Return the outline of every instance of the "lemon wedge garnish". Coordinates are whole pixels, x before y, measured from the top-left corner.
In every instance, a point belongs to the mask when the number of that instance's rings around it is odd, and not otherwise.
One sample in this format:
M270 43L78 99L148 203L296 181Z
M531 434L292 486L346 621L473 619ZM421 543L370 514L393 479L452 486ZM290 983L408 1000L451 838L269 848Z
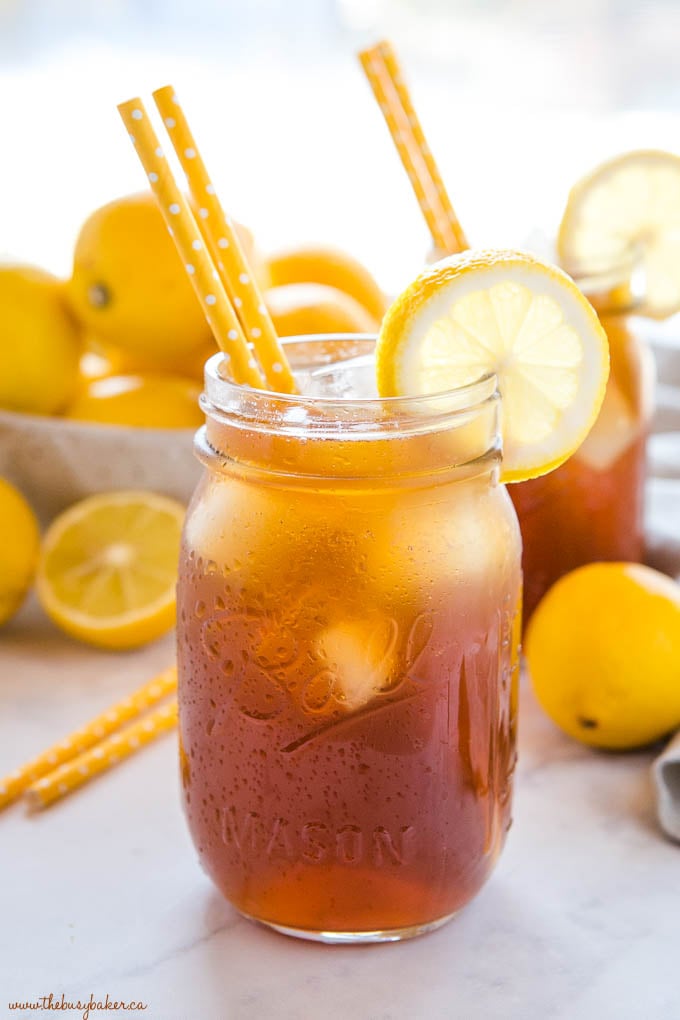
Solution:
M489 373L495 373L502 400L503 482L514 482L544 474L565 461L582 443L597 417L603 399L609 370L608 340L593 308L566 274L526 253L514 251L472 251L442 260L426 269L391 306L384 320L376 348L377 385L380 396L409 396L435 393L467 385Z
M638 252L645 279L644 313L659 318L664 318L680 309L680 157L664 151L644 150L627 153L600 165L575 185L570 192L557 239L557 250L561 264L573 272L581 266L614 264L629 253Z
M92 496L79 502L56 518L44 536L37 578L38 595L45 609L55 623L72 636L98 646L115 649L132 648L149 642L172 628L175 617L175 590L180 539L185 508L176 501L145 491L126 491Z

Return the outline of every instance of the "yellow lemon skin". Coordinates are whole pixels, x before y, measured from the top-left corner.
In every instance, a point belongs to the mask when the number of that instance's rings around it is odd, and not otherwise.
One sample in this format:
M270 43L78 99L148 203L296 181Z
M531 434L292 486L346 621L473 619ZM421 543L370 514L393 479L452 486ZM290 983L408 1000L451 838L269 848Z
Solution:
M556 583L540 603L529 623L525 639L525 653L531 680L537 699L552 720L568 735L590 746L622 751L651 744L680 725L680 586L665 575L643 565L622 563L594 563L577 569Z
M367 268L351 255L339 249L320 245L308 245L282 250L268 256L267 265L271 287L301 283L315 283L334 287L358 301L376 321L380 321L388 306L387 298Z
M0 478L0 625L10 619L20 607L32 583L37 566L40 538L38 523L32 510L22 495L6 479Z
M84 343L84 350L80 363L81 382L116 375L160 374L178 376L199 382L203 382L205 362L219 350L213 338L201 347L174 357L166 357L160 361L157 357L137 355L123 349L114 343L104 341L87 333Z
M69 408L65 417L89 422L149 428L196 428L202 424L204 419L198 403L201 387L196 381L175 376L140 374L128 376L111 376L97 379L87 384Z
M67 286L68 297L74 313L83 325L102 339L114 341L117 346L138 355L155 359L161 371L164 358L182 356L206 344L210 338L210 331L197 298L152 194L142 193L121 198L95 211L82 227L76 243L72 274Z
M67 307L63 283L50 273L33 266L7 264L0 267L0 407L19 412L48 415L60 413L73 397L78 385L78 370L81 345L79 329Z
M351 333L375 333L379 322L356 300L337 288L315 283L298 283L278 286L265 291L264 298L278 336L295 336L309 334Z
M79 393L88 387L91 382L117 374L112 361L104 354L91 349L85 349L81 356L79 364L79 380L78 391Z

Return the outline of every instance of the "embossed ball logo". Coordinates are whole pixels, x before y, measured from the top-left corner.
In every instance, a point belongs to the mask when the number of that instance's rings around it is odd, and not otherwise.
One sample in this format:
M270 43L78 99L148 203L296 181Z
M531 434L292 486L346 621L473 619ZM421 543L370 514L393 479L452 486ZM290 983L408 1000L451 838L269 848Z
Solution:
M421 613L405 629L392 617L377 614L372 618L333 622L328 610L312 597L284 610L265 609L236 612L225 610L203 620L200 639L205 653L221 671L225 680L223 691L224 705L231 703L244 717L257 721L274 720L291 701L310 719L312 733L320 723L331 724L342 721L351 713L367 712L403 695L412 696L405 688L422 681L417 669L433 632L432 613Z

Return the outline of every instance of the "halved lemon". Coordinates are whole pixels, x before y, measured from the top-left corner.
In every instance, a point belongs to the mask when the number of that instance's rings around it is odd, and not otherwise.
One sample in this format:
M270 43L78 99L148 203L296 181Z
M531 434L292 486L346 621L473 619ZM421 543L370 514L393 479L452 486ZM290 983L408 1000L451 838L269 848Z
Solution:
M596 420L603 399L609 370L608 339L591 305L565 273L522 251L472 251L444 259L426 269L391 306L384 320L376 348L377 385L380 396L405 396L435 393L469 384L488 373L496 373L502 400L503 463L501 477L504 482L517 482L549 472L567 459L577 449Z
M644 150L626 153L600 165L572 187L558 233L557 250L561 264L572 273L579 267L617 262L631 252L638 251L645 275L645 313L658 318L664 318L680 309L680 157L664 151Z
M37 589L41 603L54 622L69 634L91 644L110 649L133 648L155 639L172 628L175 617L175 590L180 539L185 509L179 502L147 491L123 491L91 496L79 502L57 517L44 536L37 578Z

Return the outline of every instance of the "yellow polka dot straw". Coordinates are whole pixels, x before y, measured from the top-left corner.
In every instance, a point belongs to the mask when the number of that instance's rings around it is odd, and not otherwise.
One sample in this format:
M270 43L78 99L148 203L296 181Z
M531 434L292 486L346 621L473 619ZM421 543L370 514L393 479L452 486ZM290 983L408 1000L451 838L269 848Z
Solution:
M174 666L156 676L127 698L109 708L85 725L0 781L0 810L16 800L32 784L96 744L131 719L139 715L177 689L177 672Z
M153 92L155 102L187 180L195 217L215 261L222 282L230 296L248 341L254 345L267 383L272 390L291 393L297 390L294 378L266 307L232 221L223 209L173 86L166 86Z
M176 698L170 702L156 709L130 725L103 740L94 747L56 769L27 788L26 795L30 810L40 810L78 789L82 785L131 755L176 725L178 712Z
M243 333L228 296L218 276L186 198L178 187L147 113L140 99L135 98L119 105L118 109L146 173L151 187L218 345L229 360L231 373L236 382L262 388L264 381Z
M421 124L412 102L411 96L395 51L389 41L383 40L378 45L384 64L409 123L416 144L427 167L430 178L437 192L446 218L446 222L454 237L456 246L450 253L463 251L469 247L467 239L454 210L437 165L425 138Z
M456 253L468 247L467 240L450 201L437 166L427 144L395 55L389 43L382 42L359 53L359 59L379 106L428 226L436 248L444 253Z
M447 240L443 208L430 180L422 154L418 152L406 117L379 51L376 47L359 53L359 58L412 187L434 242L436 249L447 251Z

